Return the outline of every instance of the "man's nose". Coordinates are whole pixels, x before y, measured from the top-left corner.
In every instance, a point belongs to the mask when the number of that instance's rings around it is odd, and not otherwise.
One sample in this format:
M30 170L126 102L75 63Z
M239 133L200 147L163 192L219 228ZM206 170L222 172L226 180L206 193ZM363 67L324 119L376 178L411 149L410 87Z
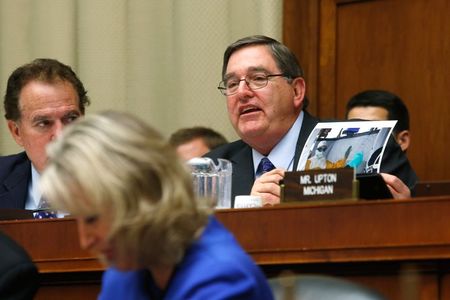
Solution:
M249 85L246 80L242 80L239 84L237 92L239 99L246 99L252 96L253 95L253 91L249 86Z
M59 121L56 121L54 125L52 137L51 138L52 140L60 135L65 126L63 122Z
M246 78L244 78L240 80L238 88L238 91L242 89L247 90L251 90L249 86L249 83L248 83Z

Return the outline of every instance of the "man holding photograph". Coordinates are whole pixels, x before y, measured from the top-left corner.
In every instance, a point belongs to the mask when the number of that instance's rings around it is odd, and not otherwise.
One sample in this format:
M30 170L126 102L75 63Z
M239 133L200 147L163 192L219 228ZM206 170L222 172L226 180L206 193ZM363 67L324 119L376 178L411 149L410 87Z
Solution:
M319 120L306 111L308 101L305 96L305 83L301 67L292 51L278 41L266 36L251 36L239 40L229 46L224 53L222 80L218 87L227 100L227 107L230 120L241 140L220 147L205 155L215 159L220 158L229 159L233 164L232 201L236 195L257 195L263 199L263 204L276 204L280 202L280 192L279 181L283 179L285 170L291 171L296 169L301 152L310 133ZM386 153L381 172L391 173L394 177L387 177L386 183L395 192L393 197L409 197L417 179L407 159L398 147L392 151L392 156ZM259 164L267 166L268 159L275 168L261 168L267 172L255 177Z

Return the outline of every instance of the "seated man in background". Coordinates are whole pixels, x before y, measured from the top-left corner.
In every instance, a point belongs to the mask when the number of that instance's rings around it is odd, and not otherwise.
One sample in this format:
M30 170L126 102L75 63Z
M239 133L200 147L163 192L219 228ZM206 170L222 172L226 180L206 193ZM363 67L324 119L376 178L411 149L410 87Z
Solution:
M8 236L1 232L0 233L0 299L28 300L33 298L39 287L39 275L36 267L29 256L23 248Z
M409 113L407 108L401 98L394 94L387 91L379 90L367 90L354 95L347 104L346 109L346 119L379 120L398 120L398 121L393 130L394 135L397 142L405 153L408 148L410 143L409 120Z
M172 134L169 139L170 144L174 146L177 152L182 159L186 161L192 158L196 157L200 157L215 148L224 144L228 143L224 136L210 128L198 126L197 127L185 128L180 129Z
M280 188L279 183L284 177L285 170L289 171L296 170L301 152L311 131L319 121L307 112L308 101L305 95L306 87L302 69L297 59L290 49L274 39L264 36L250 36L232 43L226 50L223 57L222 78L218 88L227 99L226 103L230 121L241 139L218 148L205 155L214 159L221 158L228 159L233 163L232 184L232 202L236 195L253 195L262 197L263 205L280 203ZM409 197L417 179L414 171L396 143L393 141L384 154L380 172L390 173L382 176L396 199Z
M9 77L4 98L5 116L10 133L18 145L22 147L25 151L18 154L0 157L0 208L8 208L31 209L46 208L41 200L41 194L38 188L39 177L47 161L45 150L46 145L58 135L65 126L70 124L84 114L85 106L89 104L87 93L81 81L70 67L54 59L36 59L30 63L17 68Z
M230 232L213 216L212 204L196 198L193 188L191 175L180 161L173 147L166 142L163 137L144 122L128 114L110 111L86 117L64 130L61 136L49 145L47 152L49 159L41 179L43 194L56 209L69 212L77 219L81 247L97 254L109 266L103 276L100 300L127 299L165 299L178 300L228 299L271 300L273 296L265 277L259 268L239 245Z

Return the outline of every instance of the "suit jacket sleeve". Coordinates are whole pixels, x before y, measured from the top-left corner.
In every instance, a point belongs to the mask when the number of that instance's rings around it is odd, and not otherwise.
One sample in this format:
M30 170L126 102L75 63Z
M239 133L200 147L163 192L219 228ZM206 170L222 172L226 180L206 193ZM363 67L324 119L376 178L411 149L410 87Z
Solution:
M20 152L22 153L0 157L0 208L9 208L24 209L26 200L28 195L28 186L31 179L31 163L25 152Z
M414 196L414 189L417 182L418 178L415 172L410 164L406 154L402 151L400 147L392 136L390 136L383 155L381 164L380 168L380 172L386 173L397 176L398 178L402 180L404 184L408 186Z

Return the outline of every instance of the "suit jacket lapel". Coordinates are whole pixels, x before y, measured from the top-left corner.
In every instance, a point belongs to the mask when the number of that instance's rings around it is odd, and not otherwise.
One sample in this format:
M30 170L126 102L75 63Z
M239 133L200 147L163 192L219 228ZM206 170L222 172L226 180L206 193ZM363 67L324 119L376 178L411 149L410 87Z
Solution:
M25 202L27 197L28 191L28 183L31 177L31 162L27 159L18 164L15 168L3 182L2 184L7 191L0 195L0 199L1 207L6 208L18 208L23 209L25 206Z
M234 207L234 197L237 195L249 195L254 181L254 170L252 154L250 146L245 144L240 150L230 157L230 160L233 164L232 189L232 203Z

